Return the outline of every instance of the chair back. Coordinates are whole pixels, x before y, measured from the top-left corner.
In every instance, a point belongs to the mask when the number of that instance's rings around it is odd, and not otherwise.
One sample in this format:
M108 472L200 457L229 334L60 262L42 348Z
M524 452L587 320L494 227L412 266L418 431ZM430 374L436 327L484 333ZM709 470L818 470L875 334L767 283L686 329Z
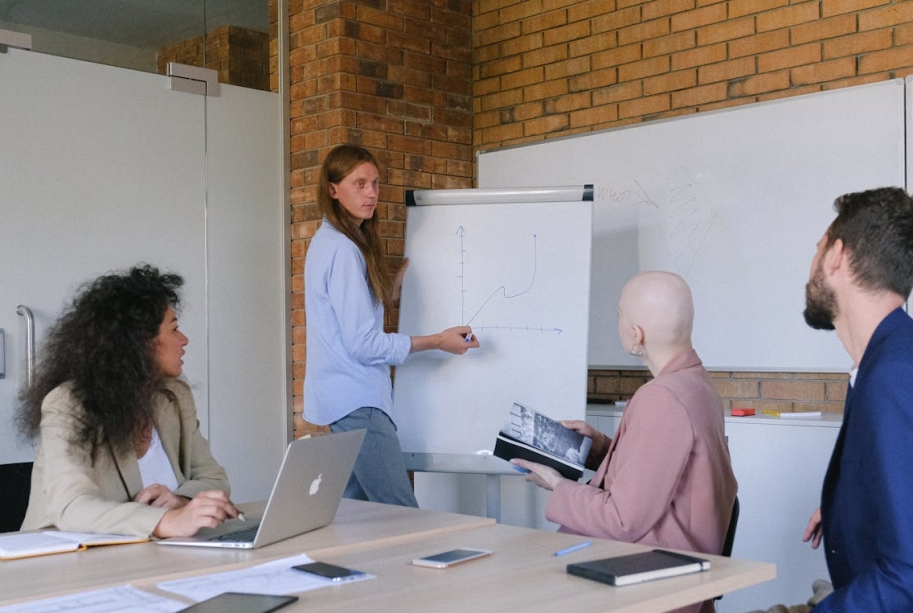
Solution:
M18 531L21 527L28 504L31 484L32 462L0 464L0 513L0 532Z

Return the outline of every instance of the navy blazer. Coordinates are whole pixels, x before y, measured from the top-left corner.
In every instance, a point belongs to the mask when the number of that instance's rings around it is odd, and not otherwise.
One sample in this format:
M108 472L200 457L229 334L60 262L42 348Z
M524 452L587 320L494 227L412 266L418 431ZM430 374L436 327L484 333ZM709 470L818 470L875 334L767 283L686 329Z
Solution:
M821 510L826 561L836 591L814 608L815 613L836 611L873 612L913 612L913 320L899 307L880 323L869 342L859 366L854 385L848 389L843 422L824 481Z

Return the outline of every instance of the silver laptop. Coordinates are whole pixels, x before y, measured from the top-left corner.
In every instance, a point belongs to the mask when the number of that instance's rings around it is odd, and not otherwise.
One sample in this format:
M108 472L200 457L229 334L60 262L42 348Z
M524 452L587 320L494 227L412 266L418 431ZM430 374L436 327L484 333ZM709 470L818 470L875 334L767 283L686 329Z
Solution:
M364 430L322 435L294 440L288 447L261 520L228 520L216 529L202 528L195 536L184 538L174 537L156 541L162 545L221 547L252 549L260 547L326 526L333 520L349 479L365 434Z

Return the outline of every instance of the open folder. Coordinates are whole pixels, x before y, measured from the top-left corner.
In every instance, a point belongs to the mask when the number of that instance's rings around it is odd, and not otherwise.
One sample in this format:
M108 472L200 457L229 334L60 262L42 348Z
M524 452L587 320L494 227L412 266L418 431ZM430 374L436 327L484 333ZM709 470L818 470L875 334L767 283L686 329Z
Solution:
M6 560L84 550L88 547L145 542L148 538L125 535L109 534L79 533L56 531L46 531L42 532L24 532L7 534L0 537L0 560Z

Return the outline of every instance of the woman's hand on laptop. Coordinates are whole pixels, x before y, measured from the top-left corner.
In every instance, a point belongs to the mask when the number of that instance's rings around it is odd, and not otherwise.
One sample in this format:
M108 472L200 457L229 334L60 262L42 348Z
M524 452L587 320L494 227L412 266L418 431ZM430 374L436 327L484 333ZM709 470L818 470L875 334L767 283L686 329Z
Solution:
M226 493L220 490L202 491L181 508L168 509L153 532L154 536L159 538L192 536L200 529L205 527L215 528L228 518L237 518L240 512L233 504Z

